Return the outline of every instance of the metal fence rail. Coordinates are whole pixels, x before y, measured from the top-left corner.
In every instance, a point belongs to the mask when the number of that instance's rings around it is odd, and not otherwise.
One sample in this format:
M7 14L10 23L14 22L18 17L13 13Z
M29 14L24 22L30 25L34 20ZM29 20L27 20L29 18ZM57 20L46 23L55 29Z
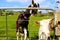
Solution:
M31 8L33 7L23 8L8 8L4 7L6 8L0 8L0 9L4 10L3 9L8 11L9 10L22 10L29 9L33 9L44 10L50 10L54 11L54 9L48 8L43 8L35 7Z

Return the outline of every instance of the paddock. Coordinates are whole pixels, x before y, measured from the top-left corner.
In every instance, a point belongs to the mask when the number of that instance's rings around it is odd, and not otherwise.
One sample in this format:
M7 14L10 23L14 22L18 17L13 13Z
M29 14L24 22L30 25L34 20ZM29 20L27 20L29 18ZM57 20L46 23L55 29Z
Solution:
M6 14L8 13L4 13L7 15L3 16L0 16L0 40L16 40L16 27L15 23L18 16L19 15L9 16ZM30 18L28 28L29 26L29 36L30 34L29 38L32 40L39 38L38 37L38 33L39 25L36 25L34 22L37 20L47 19L51 17L49 16L43 16L39 17L39 16L34 17L36 16L31 16ZM5 9L7 11L5 12L12 10L22 10L29 9L33 9L46 10L50 10L55 11L53 9L45 8L2 8L0 9ZM34 29L34 27L35 27L35 28Z

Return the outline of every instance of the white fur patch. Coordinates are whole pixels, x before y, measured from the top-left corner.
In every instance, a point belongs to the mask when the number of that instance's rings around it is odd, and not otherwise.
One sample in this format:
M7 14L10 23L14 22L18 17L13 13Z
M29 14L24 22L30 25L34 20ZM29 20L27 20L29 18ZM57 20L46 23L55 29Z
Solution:
M24 28L24 33L27 34L27 30L25 29Z
M24 40L28 39L27 38L27 31L24 27L24 35L25 33Z

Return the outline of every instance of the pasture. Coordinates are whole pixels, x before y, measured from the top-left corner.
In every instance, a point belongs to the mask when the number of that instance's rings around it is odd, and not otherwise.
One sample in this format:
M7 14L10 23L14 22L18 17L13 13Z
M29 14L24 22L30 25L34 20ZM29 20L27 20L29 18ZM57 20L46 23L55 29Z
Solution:
M36 24L35 21L45 19L50 18L50 16L31 16L29 22L28 29L29 27L29 37L32 39L36 38L35 39L39 36L38 35L39 25ZM7 24L8 28L8 39L11 40L16 40L16 22L18 15L13 15L15 16L9 16L7 17L8 19L7 23L9 24ZM0 40L5 40L6 39L6 16L0 16ZM1 30L2 29L4 30Z

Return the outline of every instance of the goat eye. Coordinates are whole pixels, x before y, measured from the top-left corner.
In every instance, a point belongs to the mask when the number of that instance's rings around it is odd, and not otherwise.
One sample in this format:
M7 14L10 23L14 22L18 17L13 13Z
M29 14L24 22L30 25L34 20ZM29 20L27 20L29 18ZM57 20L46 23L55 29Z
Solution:
M58 21L58 24L60 24L60 21Z

